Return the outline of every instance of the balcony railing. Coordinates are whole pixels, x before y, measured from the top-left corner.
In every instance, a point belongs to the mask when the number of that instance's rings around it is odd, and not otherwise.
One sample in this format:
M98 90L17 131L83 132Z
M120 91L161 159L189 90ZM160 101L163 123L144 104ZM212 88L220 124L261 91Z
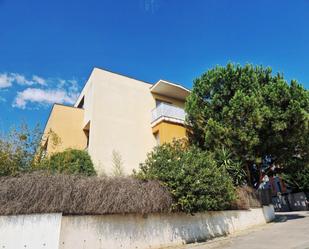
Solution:
M177 122L183 123L185 120L186 113L185 113L184 109L172 105L167 103L163 103L162 101L156 108L152 110L152 124L161 118L165 118L171 121L173 121L173 120Z

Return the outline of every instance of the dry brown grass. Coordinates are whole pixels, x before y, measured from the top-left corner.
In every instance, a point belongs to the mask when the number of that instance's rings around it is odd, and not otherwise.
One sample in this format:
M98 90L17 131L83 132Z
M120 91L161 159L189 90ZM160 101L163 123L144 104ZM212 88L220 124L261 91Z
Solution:
M239 187L236 189L237 199L232 204L232 209L245 210L247 210L251 208L258 208L262 206L261 203L258 192L254 189L246 186L244 187Z
M68 215L83 215L87 214L96 215L102 214L133 213L139 213L144 214L158 212L168 212L172 204L172 199L168 191L156 181L142 181L131 178L117 177L118 178L96 177L87 177L67 175L52 175L41 172L21 175L17 177L0 177L0 215L28 214L37 213L44 213L61 212Z

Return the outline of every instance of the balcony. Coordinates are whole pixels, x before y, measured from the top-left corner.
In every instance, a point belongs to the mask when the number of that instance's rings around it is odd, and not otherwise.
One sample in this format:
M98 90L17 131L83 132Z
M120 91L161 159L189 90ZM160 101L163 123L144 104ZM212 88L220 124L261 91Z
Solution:
M183 124L185 120L186 113L185 113L184 109L172 105L167 103L161 102L156 108L152 110L152 126L153 126L158 123L162 120Z

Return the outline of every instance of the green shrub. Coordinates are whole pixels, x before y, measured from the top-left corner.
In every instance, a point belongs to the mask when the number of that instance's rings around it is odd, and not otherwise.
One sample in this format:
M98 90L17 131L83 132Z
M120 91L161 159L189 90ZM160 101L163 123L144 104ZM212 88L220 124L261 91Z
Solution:
M175 201L173 209L190 213L201 211L214 210L223 210L229 208L232 201L236 198L232 180L224 168L218 167L212 156L208 153L202 151L194 147L188 147L183 142L179 141L170 144L166 144L157 147L149 154L145 163L141 164L139 172L135 173L138 178L146 180L153 179L161 181L170 191Z
M290 163L290 168L283 173L282 176L284 180L293 191L294 192L309 192L309 165L307 164L303 164L302 161L298 160L292 160L295 161Z
M214 158L218 165L224 168L228 173L232 179L234 187L235 186L241 186L245 185L246 181L246 173L244 170L241 162L234 159L232 155L225 147L221 147L223 148L217 149L213 152L214 154Z
M93 164L89 155L86 151L73 149L69 149L62 152L56 153L47 158L40 163L39 168L51 170L52 172L72 174L80 174L88 176L96 175Z

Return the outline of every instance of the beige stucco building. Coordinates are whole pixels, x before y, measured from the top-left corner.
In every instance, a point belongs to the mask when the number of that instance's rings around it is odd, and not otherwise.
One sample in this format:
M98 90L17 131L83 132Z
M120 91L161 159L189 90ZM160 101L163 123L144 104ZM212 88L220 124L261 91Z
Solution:
M186 137L184 103L190 91L182 86L161 80L154 84L148 83L101 69L94 68L79 97L74 106L54 105L44 131L43 143L48 154L68 148L87 149L98 173L112 174L115 153L121 157L123 170L127 174L131 174L132 170L138 168L139 164L145 160L146 156L156 145L171 141L175 138ZM61 142L56 145L52 143L51 131L59 136Z

